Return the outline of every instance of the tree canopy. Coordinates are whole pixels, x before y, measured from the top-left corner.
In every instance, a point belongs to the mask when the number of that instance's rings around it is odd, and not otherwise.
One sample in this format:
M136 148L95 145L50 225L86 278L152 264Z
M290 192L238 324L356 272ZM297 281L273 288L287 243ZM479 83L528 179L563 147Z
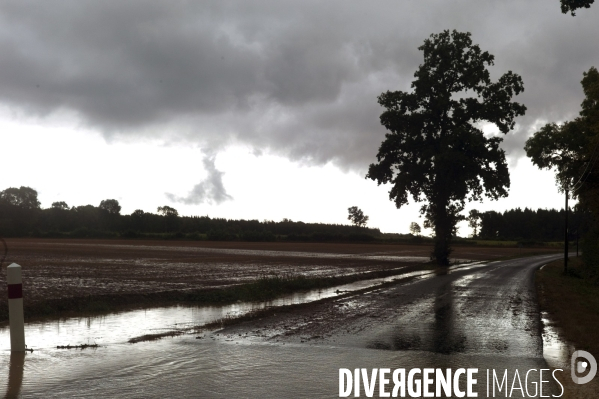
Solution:
M589 229L583 241L583 254L586 273L592 274L599 274L599 135L599 71L593 67L584 73L581 82L585 96L581 106L581 110L577 118L559 125L552 123L547 124L527 140L525 148L527 154L535 165L542 169L555 169L559 190L567 190L567 194L579 199L579 206L588 212L587 219L594 224L594 229Z
M480 221L477 239L500 240L531 241L537 242L544 241L559 241L564 239L564 209L541 209L517 208L507 210L503 212L489 211L479 213ZM570 239L576 239L576 235L583 235L590 228L588 212L576 205L570 214Z
M593 4L595 0L560 0L561 4L561 9L562 13L566 14L566 13L570 12L572 16L576 16L575 11L581 8L590 8L591 4Z
M348 220L350 220L354 225L358 227L362 227L366 226L367 223L369 218L368 216L364 215L363 211L356 206L353 206L348 208Z
M573 197L579 197L582 203L587 205L594 209L595 215L599 215L599 204L597 198L599 194L599 135L599 72L593 66L584 76L581 82L585 94L585 98L582 103L579 117L559 125L555 123L549 123L544 126L530 138L526 142L525 149L532 162L541 169L553 169L556 173L556 181L560 191L569 190Z
M416 222L411 222L409 228L411 234L414 235L420 235L421 231L421 229L420 225Z
M69 208L67 203L63 201L56 201L58 202L53 202L51 206L52 209L68 210Z
M587 143L587 139L583 130L581 130L582 125L580 119L575 120L559 125L555 123L549 123L544 126L530 138L527 141L525 145L525 151L535 165L542 169L556 169L556 184L561 192L574 186L574 180L583 161L581 156Z
M466 219L467 219L469 228L472 228L473 232L472 236L477 238L478 234L478 231L481 225L480 217L480 213L477 209L474 209L470 210L468 215Z
M104 211L110 215L120 215L121 207L118 201L114 199L105 199L107 200L102 200L98 208Z
M178 217L178 211L175 209L171 207L164 205L166 206L161 206L157 208L157 212L162 215L168 217Z
M472 44L471 34L445 30L439 34L432 34L419 49L423 52L424 61L414 74L415 78L411 85L413 92L387 91L379 96L378 103L386 109L379 119L388 132L377 153L378 162L370 165L367 177L381 184L392 183L389 196L398 208L408 203L408 195L418 202L425 202L420 211L435 230L435 248L433 254L439 264L449 264L450 242L457 222L463 218L460 214L467 200L481 200L483 196L495 199L506 196L510 181L504 151L499 147L502 137L485 137L478 123L485 121L496 125L504 135L513 129L516 117L524 114L526 107L510 99L524 90L521 77L509 71L492 83L487 66L493 65L494 56Z
M10 205L14 205L19 207L23 209L40 209L40 203L38 200L38 195L37 191L29 187L21 186L20 188L12 187L6 189L0 192L0 202Z

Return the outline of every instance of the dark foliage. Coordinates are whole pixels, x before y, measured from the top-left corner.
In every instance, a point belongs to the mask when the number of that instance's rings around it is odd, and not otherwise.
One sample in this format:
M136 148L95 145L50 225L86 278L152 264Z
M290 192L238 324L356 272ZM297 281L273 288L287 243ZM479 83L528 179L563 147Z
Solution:
M369 219L369 217L365 215L364 214L362 210L356 206L353 206L348 208L348 220L350 220L355 226L360 227L365 227Z
M105 199L107 200L102 200L99 206L99 209L107 214L112 215L120 215L121 207L118 201L114 199Z
M0 236L14 237L97 238L117 238L174 239L230 241L235 240L266 242L280 240L320 242L343 241L370 241L381 236L379 229L341 225L295 222L285 218L282 222L250 220L234 220L201 216L179 216L175 209L166 206L158 208L159 215L138 210L129 215L121 215L117 200L104 200L99 207L88 205L68 208L65 202L55 202L49 209L40 209L37 200L37 191L24 186L16 192L27 192L35 200L27 202L12 200L0 201ZM37 208L26 205L31 203L38 204ZM8 189L2 192L12 193L16 190Z
M378 101L386 110L380 117L381 123L389 132L380 147L377 156L378 163L370 165L367 177L381 184L392 183L389 195L398 208L408 203L409 195L417 202L424 202L421 211L435 232L435 248L432 256L442 265L447 265L450 252L450 244L457 222L464 218L459 214L464 208L466 199L472 201L481 200L483 196L495 199L506 196L509 185L509 177L504 151L499 147L502 137L487 138L477 124L483 120L495 124L504 135L514 128L514 118L524 114L526 108L510 99L523 91L522 78L510 71L501 76L497 82L492 82L486 66L493 65L494 56L472 44L470 33L451 32L447 31L433 35L419 49L423 51L424 61L415 73L415 79L412 83L413 92L389 91L380 95Z
M556 180L560 191L567 191L572 197L580 199L577 207L586 211L585 223L590 234L584 238L584 256L586 268L595 268L599 261L599 241L597 237L599 214L599 73L595 67L591 67L588 72L584 73L581 82L585 97L581 105L581 110L578 117L561 125L550 123L543 127L526 142L525 150L535 165L542 169L553 169L556 173ZM582 235L585 231L575 227ZM570 224L570 231L574 230Z
M502 213L491 211L480 213L480 232L477 238L493 240L502 240L519 241L523 244L548 241L559 241L564 239L564 210L547 209L536 210L515 208ZM576 206L570 213L570 239L574 240L582 235L591 228L590 215Z
M572 16L576 16L575 11L581 8L590 8L591 4L593 4L595 0L560 0L561 4L561 9L562 13L566 14L566 13L570 12Z
M583 270L587 277L598 279L599 275L599 228L595 228L586 234L582 243L582 254L584 262Z
M20 188L12 187L6 189L0 192L0 204L8 205L12 205L22 209L32 210L33 209L39 209L40 205L37 196L38 196L37 191L29 187L21 186Z

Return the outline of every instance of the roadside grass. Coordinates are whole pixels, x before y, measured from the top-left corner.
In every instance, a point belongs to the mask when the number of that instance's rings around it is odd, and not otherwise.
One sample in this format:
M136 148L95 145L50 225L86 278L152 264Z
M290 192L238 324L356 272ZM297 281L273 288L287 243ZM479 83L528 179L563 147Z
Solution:
M95 344L69 345L71 344L65 345L59 345L55 347L58 349L78 349L83 350L89 348L98 348L99 346L100 345L93 343Z
M569 274L563 274L563 260L553 261L537 272L535 281L541 310L547 311L551 319L563 334L565 339L575 345L576 349L580 349L588 351L596 356L599 355L599 342L597 332L599 328L599 281L583 278L581 258L571 257L568 264Z
M221 304L239 302L266 301L297 292L319 289L323 289L359 281L398 275L417 270L431 270L435 267L431 263L417 266L403 268L361 273L341 276L323 277L312 277L292 275L277 275L263 276L252 282L216 290L207 290L187 295L185 301L190 302L212 304Z
M162 333L151 334L147 334L129 339L128 342L134 344L132 343L146 342L150 341L159 340L166 337L175 337L184 334L184 330L178 330L174 331L170 331Z

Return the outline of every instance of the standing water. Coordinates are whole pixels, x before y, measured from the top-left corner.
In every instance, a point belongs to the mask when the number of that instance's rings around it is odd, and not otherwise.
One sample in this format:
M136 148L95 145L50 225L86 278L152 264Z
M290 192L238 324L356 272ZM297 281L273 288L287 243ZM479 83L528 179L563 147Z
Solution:
M26 341L32 353L10 353L9 327L0 328L0 351L5 353L0 359L0 371L6 375L6 397L19 397L19 392L26 396L63 397L124 397L171 396L177 391L183 396L208 397L245 397L278 397L283 393L307 387L307 382L314 379L314 365L321 368L319 388L306 397L318 397L325 392L335 392L336 384L336 368L329 365L332 360L346 365L349 354L344 350L329 348L324 351L288 346L284 348L267 345L242 345L196 339L191 335L156 342L129 344L129 340L143 335L182 330L270 307L305 303L375 286L399 278L391 276L347 284L331 288L297 293L271 301L200 307L176 306L138 310L93 317L76 317L26 324ZM263 378L268 375L277 376L282 385L277 388L255 384L259 379L256 372ZM98 348L59 350L57 346L98 345ZM431 272L419 271L401 275L401 278L424 276ZM283 359L288 368L281 368L279 362ZM308 375L297 378L300 369ZM185 390L178 384L182 381L187 381ZM334 372L326 377L325 369ZM198 386L194 385L196 381L202 381Z
M241 316L251 312L272 307L285 306L311 302L372 287L399 279L398 275L381 278L370 279L328 288L295 293L269 301L257 302L247 302L216 306L174 306L137 310L98 316L65 318L56 320L26 323L25 329L27 347L35 350L56 348L57 346L78 345L103 345L128 342L130 339L144 335L188 329L228 318ZM8 326L0 327L0 350L10 349L9 331ZM400 279L430 275L429 271L416 271L400 275Z
M7 328L0 329L0 371L6 378L5 392L7 397L93 397L184 397L217 398L241 397L254 398L331 398L339 396L339 368L381 368L446 367L454 369L461 367L538 369L543 366L538 359L521 358L515 366L514 358L454 353L450 356L426 351L387 351L348 347L273 344L253 341L214 339L196 339L192 334L129 345L128 340L137 336L187 328L268 307L308 302L379 284L395 277L389 277L316 291L296 294L274 301L259 303L243 303L215 307L173 307L125 312L98 317L69 318L55 321L26 324L26 340L33 353L9 353ZM57 345L99 344L99 348L60 350ZM413 276L426 276L426 271Z

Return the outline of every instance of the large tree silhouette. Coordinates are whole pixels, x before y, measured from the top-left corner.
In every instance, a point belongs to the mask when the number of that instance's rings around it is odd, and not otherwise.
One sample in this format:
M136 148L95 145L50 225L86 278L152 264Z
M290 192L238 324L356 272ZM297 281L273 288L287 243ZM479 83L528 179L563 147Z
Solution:
M389 91L380 95L377 102L387 109L380 117L381 123L389 131L377 154L378 163L370 165L367 177L381 184L392 183L389 196L398 208L408 203L409 194L417 202L424 202L421 211L435 230L435 247L432 255L440 265L449 265L450 242L466 200L481 200L483 195L493 199L506 196L509 185L509 176L504 151L499 147L502 137L485 137L480 127L480 122L488 122L496 125L501 133L507 134L514 126L514 118L525 113L526 108L510 99L524 90L522 79L510 71L501 76L497 82L492 82L486 66L493 65L494 56L473 45L470 34L447 30L430 36L419 49L423 51L424 61L415 72L412 84L413 92Z

